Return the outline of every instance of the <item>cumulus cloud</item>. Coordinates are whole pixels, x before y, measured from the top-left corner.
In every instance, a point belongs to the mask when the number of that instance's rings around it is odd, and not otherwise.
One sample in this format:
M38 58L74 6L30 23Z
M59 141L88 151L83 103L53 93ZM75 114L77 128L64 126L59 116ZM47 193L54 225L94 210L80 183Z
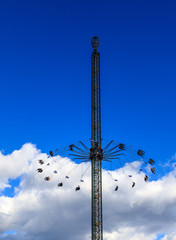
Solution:
M176 232L175 232L165 235L163 239L161 240L176 240Z
M11 178L13 179L18 177L19 176L28 172L29 170L28 165L29 167L30 163L40 151L35 148L36 147L31 144L25 144L20 150L16 150L11 154L7 155L3 155L0 151L0 190L6 187L7 187L8 179Z
M83 163L81 167L69 159L60 157L48 158L46 154L37 149L35 145L29 144L25 144L21 149L6 156L0 154L0 185L2 189L8 186L8 179L22 176L20 186L18 186L14 197L0 196L0 239L5 240L45 240L49 239L86 240L90 240L91 218L90 183L90 174L89 163ZM176 173L175 168L170 172L159 180L146 182L143 181L144 174L136 171L128 165L124 165L123 171L120 169L109 172L103 169L103 206L104 228L104 240L130 240L156 240L159 233L166 233L162 240L176 240L176 235L174 231L176 228ZM43 172L39 174L36 170L39 166L38 159L44 159ZM112 176L118 178L119 191L114 191L117 182L112 181ZM50 176L51 180L47 182L43 180L45 176ZM84 182L80 182L83 173L87 169L84 178ZM58 189L57 184L62 181L64 185ZM76 192L75 187L80 185L81 191ZM131 188L132 180L136 183L135 188ZM128 178L128 174L133 174L133 180ZM70 179L65 179L65 175L69 175ZM56 175L53 170L58 170ZM46 163L50 163L49 167Z

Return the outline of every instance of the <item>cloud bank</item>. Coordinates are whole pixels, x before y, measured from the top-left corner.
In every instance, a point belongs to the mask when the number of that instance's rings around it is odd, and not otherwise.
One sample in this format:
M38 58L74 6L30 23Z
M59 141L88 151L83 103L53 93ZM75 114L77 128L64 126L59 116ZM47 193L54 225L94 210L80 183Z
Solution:
M89 163L83 163L81 167L67 158L56 157L47 159L47 154L43 153L33 145L29 143L22 146L22 148L6 156L0 153L0 189L1 193L0 200L0 240L53 240L57 239L78 240L90 240L91 218L90 183L90 174ZM167 240L176 240L176 170L175 168L170 172L159 180L146 182L143 181L143 173L139 173L125 164L124 169L126 174L120 169L109 172L103 169L103 210L104 240L142 240L154 240L158 239ZM14 197L9 197L7 193L6 196L3 191L11 187L9 183L9 179L13 179L21 177L20 185L16 186ZM119 190L115 193L114 189L117 183L112 180L112 176L118 179ZM40 174L35 170L40 166L45 170ZM41 166L37 161L44 158L45 164ZM51 176L51 181L44 181L45 176ZM57 185L59 182L63 182L63 187L58 189ZM75 187L79 185L81 187L80 191L76 192ZM131 187L131 181L135 181L136 184L134 188ZM128 178L127 174L133 174L133 180ZM84 172L84 182L79 182L83 177ZM65 175L69 175L69 179L65 179ZM57 174L53 173L57 169ZM158 237L161 233L163 237Z

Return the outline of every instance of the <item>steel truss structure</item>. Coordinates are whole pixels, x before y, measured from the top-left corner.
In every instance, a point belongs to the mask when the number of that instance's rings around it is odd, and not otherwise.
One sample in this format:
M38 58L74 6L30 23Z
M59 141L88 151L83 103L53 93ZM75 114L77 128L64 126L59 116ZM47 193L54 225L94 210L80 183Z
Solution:
M141 158L140 162L146 166L148 164L151 166L156 162L152 159L146 160L143 159L145 152L139 149L137 150L131 146L128 147L124 144L113 141L108 142L106 146L102 148L101 127L101 113L100 90L100 54L97 50L99 45L100 40L98 37L94 37L90 40L93 48L93 52L91 56L91 147L86 146L81 140L77 144L72 144L66 147L61 150L57 149L54 151L50 151L50 158L59 155L63 155L64 152L68 152L68 156L74 160L78 160L81 162L91 162L91 183L92 221L92 240L103 240L103 227L102 204L102 161L112 162L113 159L118 159L119 163L125 157L125 151L129 151L131 154L135 153ZM39 164L49 166L50 163L45 164L43 160L39 160ZM43 173L44 168L39 168L36 170L40 173ZM149 177L146 174L143 179L147 182ZM151 172L155 174L155 167L151 167ZM64 182L59 182L57 186L62 187ZM44 178L45 181L49 181L50 177L48 176ZM81 186L77 186L75 191L79 191ZM132 189L135 185L135 182L132 182ZM59 172L55 170L53 173L56 174ZM69 176L66 175L65 179L69 179ZM118 190L117 184L114 191ZM128 175L128 177L132 178L132 175ZM128 162L128 158L124 161ZM80 182L84 182L82 178ZM118 181L116 178L114 181Z
M91 107L92 111L91 112L91 142L90 157L92 168L91 176L92 182L92 240L103 240L103 228L102 205L102 168L101 168L103 157L101 145L101 119L100 96L100 54L97 50L99 45L99 41L100 41L98 37L93 37L91 40L92 46L94 50L91 57L91 89L92 87Z

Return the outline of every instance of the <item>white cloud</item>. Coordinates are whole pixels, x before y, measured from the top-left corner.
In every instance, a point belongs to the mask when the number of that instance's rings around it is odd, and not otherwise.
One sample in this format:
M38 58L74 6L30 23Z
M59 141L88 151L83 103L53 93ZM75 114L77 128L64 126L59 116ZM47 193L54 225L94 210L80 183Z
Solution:
M0 190L4 189L5 188L9 178L13 178L12 179L16 178L21 175L26 173L29 171L29 167L28 169L31 160L34 159L37 154L39 154L40 151L35 148L34 145L33 145L29 143L22 146L23 147L19 150L14 151L12 154L7 155L3 155L1 151L0 154Z
M163 239L162 237L162 240L176 240L176 232L172 232L172 233L165 235Z
M33 144L25 144L20 150L6 156L1 153L0 158L0 178L1 188L5 188L9 178L14 178L23 175L19 188L13 198L2 196L0 198L0 239L17 240L45 240L49 239L86 240L90 240L90 227L91 217L90 210L91 206L90 197L90 169L86 173L84 178L85 182L81 184L80 180L82 172L87 168L88 163L84 163L83 167L79 167L73 162L67 158L54 157L48 159L46 154L42 154ZM175 240L176 234L173 232L176 228L176 175L175 170L170 173L159 180L146 183L143 180L143 173L138 173L127 165L124 167L127 175L129 173L133 175L133 180L126 176L120 169L112 172L113 177L118 177L119 191L113 192L116 185L107 171L103 170L103 200L104 232L104 240L114 240L118 239L129 240L152 240L156 239L157 234L165 232L166 236L162 240ZM44 168L44 172L40 174L35 171L39 167L38 160L41 158L45 160ZM46 182L42 179L47 175L51 176L51 181ZM58 188L57 183L62 180L64 184L63 188ZM81 187L81 191L75 192L75 187L79 184ZM135 188L131 188L132 180L136 183ZM65 177L69 173L70 179L65 179ZM57 169L58 175L52 172ZM50 166L45 165L49 162ZM7 231L12 230L12 232Z

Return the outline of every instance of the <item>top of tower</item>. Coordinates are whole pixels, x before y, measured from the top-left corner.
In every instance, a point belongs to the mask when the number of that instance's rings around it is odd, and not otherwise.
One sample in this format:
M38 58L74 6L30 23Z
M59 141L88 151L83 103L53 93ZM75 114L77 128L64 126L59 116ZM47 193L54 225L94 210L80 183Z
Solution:
M91 38L91 43L94 50L97 50L99 45L100 39L100 38L96 36Z

